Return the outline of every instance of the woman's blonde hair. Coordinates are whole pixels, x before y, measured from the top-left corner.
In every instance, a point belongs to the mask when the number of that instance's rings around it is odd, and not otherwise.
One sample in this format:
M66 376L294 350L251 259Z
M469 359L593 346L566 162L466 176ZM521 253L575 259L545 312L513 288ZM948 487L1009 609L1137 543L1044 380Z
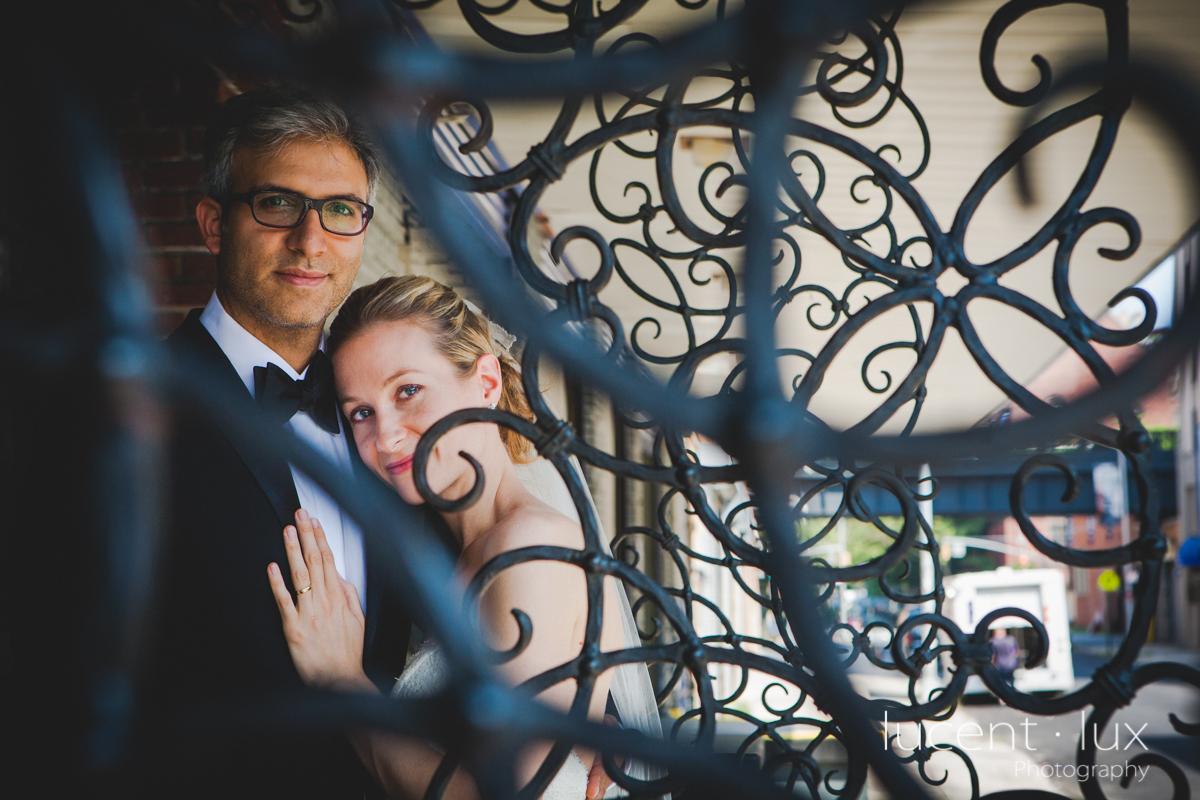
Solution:
M456 369L462 379L474 374L480 355L491 354L497 358L501 367L502 393L497 407L529 420L534 418L522 386L521 373L512 356L493 341L487 318L471 310L454 290L426 276L409 275L400 277L385 277L350 294L331 326L326 348L330 355L375 324L402 321L409 321L419 325L433 337L435 347ZM507 427L499 426L501 440L514 463L529 463L532 459L528 440Z

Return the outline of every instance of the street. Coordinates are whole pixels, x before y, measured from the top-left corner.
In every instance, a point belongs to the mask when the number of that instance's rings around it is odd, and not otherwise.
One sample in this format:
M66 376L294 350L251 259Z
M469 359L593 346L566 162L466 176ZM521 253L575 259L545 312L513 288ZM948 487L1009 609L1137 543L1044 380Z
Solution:
M1012 789L1038 789L1073 798L1082 798L1077 777L1076 753L1084 717L1078 712L1052 718L1030 715L993 702L989 704L963 704L949 720L926 724L931 743L956 746L967 753L976 770L980 795ZM1144 687L1131 705L1119 710L1106 728L1098 732L1099 748L1094 774L1106 796L1131 800L1172 797L1173 786L1165 772L1151 765L1128 767L1127 761L1144 752L1161 753L1181 768L1189 783L1190 797L1200 798L1200 741L1176 733L1168 717L1174 712L1184 722L1200 721L1200 695L1190 687L1176 682L1162 682ZM932 756L924 766L927 777L945 784L929 787L932 797L971 798L972 794L971 773L960 756L949 750ZM1072 646L1078 687L1106 661L1104 641L1084 636ZM855 671L855 685L881 697L897 683L888 673L862 668ZM1138 664L1171 659L1197 667L1200 654L1149 644ZM887 725L892 748L905 757L920 737L915 724ZM880 800L888 796L873 779L865 793L870 800ZM1131 772L1128 789L1121 789L1122 776Z

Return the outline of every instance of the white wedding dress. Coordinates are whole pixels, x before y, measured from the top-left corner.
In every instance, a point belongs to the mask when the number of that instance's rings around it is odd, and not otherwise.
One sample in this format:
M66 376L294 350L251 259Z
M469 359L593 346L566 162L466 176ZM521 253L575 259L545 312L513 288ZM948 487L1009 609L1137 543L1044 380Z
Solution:
M637 730L653 738L661 738L662 730L653 688L646 665L642 663L620 665L615 669L610 691L624 727ZM448 680L449 670L441 649L434 640L426 640L408 662L395 684L392 693L393 697L426 697L435 694ZM559 474L547 460L540 458L530 465L517 465L516 470L523 483L538 499L578 523L579 517L566 486ZM588 768L573 750L542 796L542 800L584 800L586 793ZM617 586L622 616L625 649L640 647L641 642L624 588L618 580ZM660 777L660 770L640 761L626 762L624 770L630 777L646 780ZM624 792L614 782L604 797L624 797ZM572 457L571 462L576 474L582 475L578 462ZM602 532L601 541L605 552L610 554ZM594 515L595 509L589 493L587 498Z
M434 640L426 640L406 665L401 675L397 680L392 693L394 697L425 697L433 695L444 686L448 678L449 670L441 649ZM589 770L573 750L542 796L542 800L581 800L585 797Z

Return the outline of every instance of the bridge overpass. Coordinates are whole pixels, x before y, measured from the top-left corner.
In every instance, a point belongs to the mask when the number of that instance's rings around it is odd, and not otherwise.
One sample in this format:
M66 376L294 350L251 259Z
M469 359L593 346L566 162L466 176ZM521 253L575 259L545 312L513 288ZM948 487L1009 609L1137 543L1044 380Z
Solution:
M964 459L932 466L932 473L938 484L938 492L933 504L936 515L1007 515L1011 513L1009 495L1012 478L1028 455L991 459ZM1117 463L1116 452L1103 448L1079 448L1053 451L1073 467L1080 480L1079 494L1070 502L1061 502L1067 485L1065 477L1056 469L1042 468L1032 476L1025 490L1026 506L1032 516L1046 516L1097 513L1097 503L1092 469L1102 463ZM1151 457L1152 475L1158 486L1161 517L1176 515L1175 450L1156 450ZM863 498L879 516L900 514L900 505L891 494L876 486L867 486L862 492ZM829 490L808 504L802 516L817 517L829 516L841 501L841 491ZM1130 480L1129 497L1133 512L1139 511L1139 502ZM915 473L907 477L912 486L916 480Z

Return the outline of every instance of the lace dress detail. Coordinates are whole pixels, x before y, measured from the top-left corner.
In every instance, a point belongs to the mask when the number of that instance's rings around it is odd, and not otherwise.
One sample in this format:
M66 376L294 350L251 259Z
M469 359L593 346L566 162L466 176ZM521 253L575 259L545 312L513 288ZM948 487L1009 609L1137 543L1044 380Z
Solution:
M392 689L392 697L427 697L441 689L447 681L448 667L437 643L427 640L408 662ZM583 800L586 794L588 769L573 750L542 796L542 800Z

